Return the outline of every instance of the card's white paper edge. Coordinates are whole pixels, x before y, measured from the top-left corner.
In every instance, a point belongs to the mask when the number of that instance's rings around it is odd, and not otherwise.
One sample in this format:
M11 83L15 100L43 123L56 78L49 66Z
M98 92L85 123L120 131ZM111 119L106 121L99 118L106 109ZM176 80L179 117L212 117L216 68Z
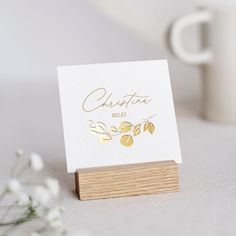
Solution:
M175 132L177 135L177 141L179 156L178 160L177 162L175 158L171 159L174 160L178 163L176 164L181 164L182 162L182 156L180 144L179 133L177 123L175 108L173 96L172 85L171 87L169 68L167 59L162 59L158 60L153 60L133 61L123 61L117 62L99 63L85 64L75 65L57 66L57 76L59 92L61 112L63 130L63 134L65 149L65 154L67 157L68 153L67 141L66 143L65 138L66 140L64 129L65 122L63 118L63 113L61 93L61 84L60 80L63 78L60 75L60 70L65 68L89 66L103 64L114 64L123 63L148 62L156 62L156 61L165 63L166 65L168 76L168 80L170 91L171 101L172 111L174 115L175 119L175 128L176 128ZM80 167L77 168L69 169L68 158L66 158L67 168L67 172L70 173L75 173L75 170L79 168ZM135 162L132 164L142 163L146 163L148 162ZM113 165L109 165L112 166L118 166L115 164ZM152 162L154 161L150 161L149 163ZM128 165L129 164L125 164L123 165ZM123 164L120 164L118 165L122 165ZM93 168L93 166L90 167ZM104 167L102 166L101 166L99 167Z

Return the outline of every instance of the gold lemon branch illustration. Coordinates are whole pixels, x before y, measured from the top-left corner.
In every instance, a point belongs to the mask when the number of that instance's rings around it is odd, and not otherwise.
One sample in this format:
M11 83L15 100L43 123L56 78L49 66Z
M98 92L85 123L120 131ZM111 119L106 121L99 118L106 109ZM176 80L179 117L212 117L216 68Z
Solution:
M88 121L89 131L92 135L97 136L98 136L100 142L104 144L108 143L109 142L114 138L116 137L120 137L120 144L126 147L129 147L133 145L134 141L135 138L142 133L145 133L154 134L155 129L155 125L150 121L155 115L154 115L142 120L142 122L135 124L130 123L132 122L126 121L122 121L117 127L115 126L108 126L102 122L98 121L99 122L95 122L91 120Z

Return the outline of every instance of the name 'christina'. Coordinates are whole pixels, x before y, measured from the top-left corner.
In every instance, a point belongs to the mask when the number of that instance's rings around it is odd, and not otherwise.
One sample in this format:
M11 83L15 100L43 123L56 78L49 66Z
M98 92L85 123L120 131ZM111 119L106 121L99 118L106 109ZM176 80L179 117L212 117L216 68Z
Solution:
M147 104L151 102L151 98L148 96L142 96L138 95L135 91L133 94L129 94L124 96L119 99L114 101L112 97L112 93L106 92L108 91L104 88L98 88L89 93L88 95L85 99L82 105L83 110L86 112L91 112L96 110L100 108L114 108L118 107L127 109L129 106L137 104Z

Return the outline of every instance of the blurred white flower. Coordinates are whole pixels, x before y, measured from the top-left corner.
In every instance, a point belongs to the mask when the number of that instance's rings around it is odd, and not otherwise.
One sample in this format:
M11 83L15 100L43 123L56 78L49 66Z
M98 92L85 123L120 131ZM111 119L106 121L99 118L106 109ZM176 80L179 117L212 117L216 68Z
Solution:
M37 186L36 188L35 186L33 197L37 204L38 203L43 205L47 204L50 199L50 195L48 191L45 187L41 186Z
M51 227L59 232L62 232L64 229L64 227L62 223L59 219L58 219L51 221L49 224Z
M19 193L21 190L21 186L20 182L16 179L10 179L7 185L7 191L8 191L15 194Z
M33 171L37 172L38 171L42 169L43 167L43 162L41 156L35 153L31 153L29 157L29 164Z
M50 222L59 218L62 212L60 208L59 207L55 207L51 209L47 212L45 219L49 222Z
M17 149L15 153L17 157L19 157L23 155L24 154L24 150L22 149Z
M41 235L37 232L33 232L29 235L32 236L39 236Z
M28 195L25 193L18 193L17 195L18 201L17 199L17 204L23 206L24 205L28 205L30 203L30 199Z
M54 178L48 177L48 179L47 177L45 181L46 185L46 186L49 192L52 196L57 196L59 192L60 188L58 180Z

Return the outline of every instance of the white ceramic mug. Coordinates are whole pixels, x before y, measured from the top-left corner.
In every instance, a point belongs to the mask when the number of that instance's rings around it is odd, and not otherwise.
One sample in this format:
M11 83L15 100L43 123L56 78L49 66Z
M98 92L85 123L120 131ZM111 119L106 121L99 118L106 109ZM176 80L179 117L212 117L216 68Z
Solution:
M211 120L223 122L232 122L236 123L236 5L232 6L212 6L183 17L175 21L171 28L170 37L170 43L174 52L177 57L186 63L194 65L201 65L203 73L203 96L204 107L203 112L205 117ZM197 53L192 53L185 49L182 40L182 33L187 27L202 23L202 40L203 50Z

